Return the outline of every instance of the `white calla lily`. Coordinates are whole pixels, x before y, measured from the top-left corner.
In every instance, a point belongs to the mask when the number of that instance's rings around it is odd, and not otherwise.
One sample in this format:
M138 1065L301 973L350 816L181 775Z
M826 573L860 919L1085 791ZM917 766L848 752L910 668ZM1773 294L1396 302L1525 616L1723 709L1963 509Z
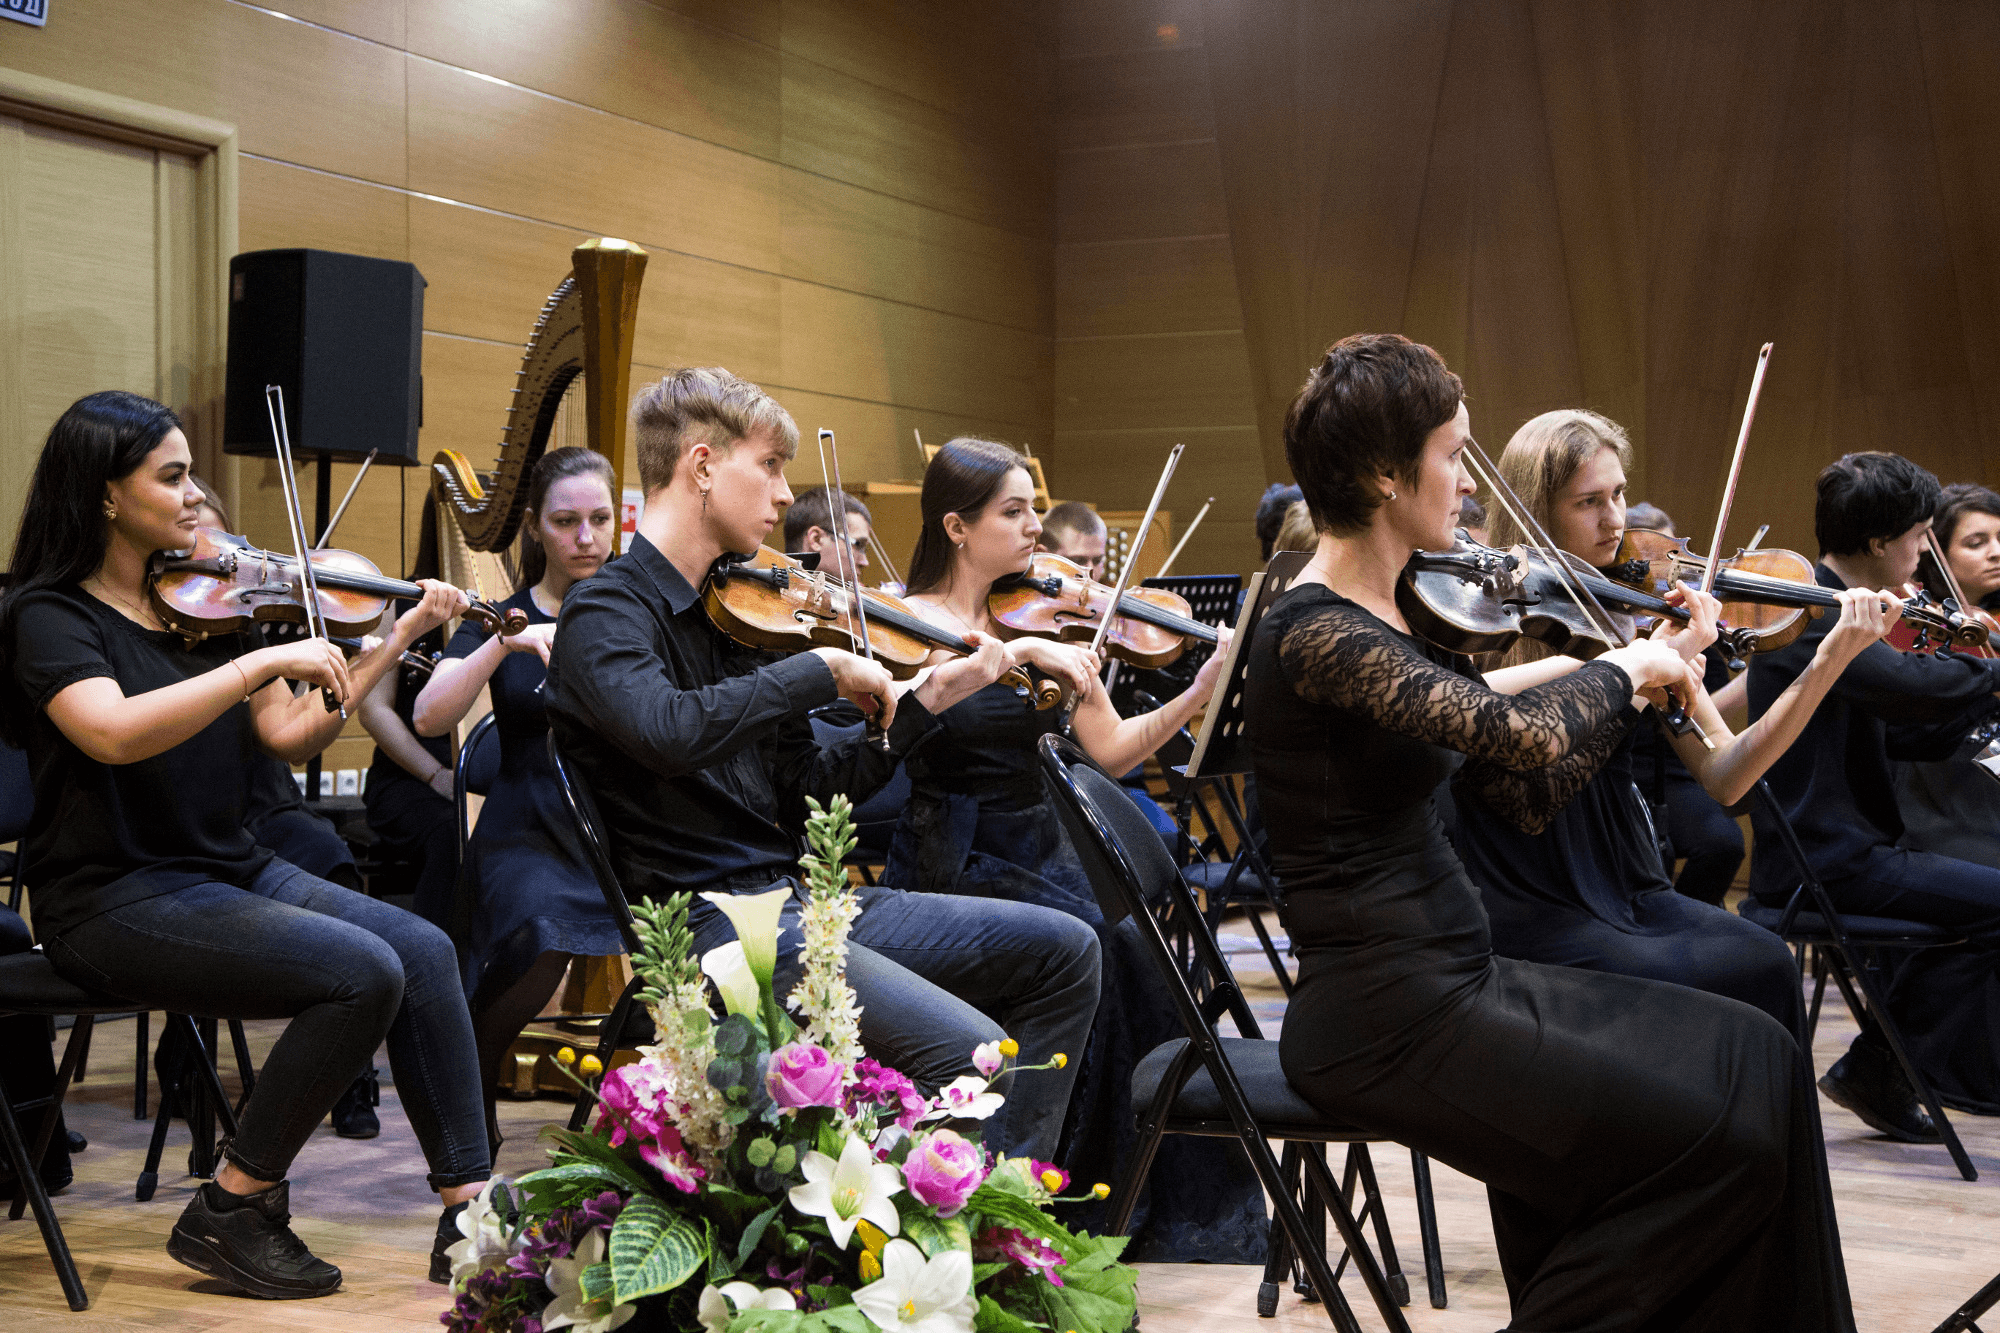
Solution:
M465 1280L485 1269L503 1267L514 1250L508 1242L505 1223L492 1205L491 1196L500 1179L495 1176L466 1206L459 1215L457 1223L462 1239L447 1247L446 1253L452 1264L453 1289L462 1289Z
M721 996L728 1013L758 1018L761 991L748 963L741 940L729 942L700 956L701 971L713 982Z
M788 885L756 894L737 894L705 892L701 895L725 914L734 928L750 970L760 984L767 987L771 984L775 969L780 918L783 908L792 896Z
M751 1309L796 1310L796 1302L791 1292L782 1288L760 1290L750 1283L738 1281L725 1284L719 1288L712 1284L705 1287L698 1300L697 1317L706 1333L724 1333L735 1314Z
M927 1259L920 1248L905 1239L889 1241L882 1253L883 1277L853 1292L854 1304L885 1333L970 1333L979 1304L972 1291L972 1261L970 1253L953 1247Z
M541 1321L544 1331L571 1326L579 1333L611 1333L637 1314L636 1304L613 1305L607 1300L588 1301L581 1288L581 1272L604 1259L607 1233L601 1228L593 1228L568 1257L551 1260L545 1281L555 1298L543 1312Z
M833 1242L843 1250L849 1246L857 1221L867 1220L889 1236L899 1235L901 1221L892 1197L903 1189L901 1174L896 1165L876 1160L868 1145L857 1136L848 1137L838 1160L815 1150L806 1152L799 1162L807 1183L791 1188L788 1197L793 1208L804 1214L825 1218Z

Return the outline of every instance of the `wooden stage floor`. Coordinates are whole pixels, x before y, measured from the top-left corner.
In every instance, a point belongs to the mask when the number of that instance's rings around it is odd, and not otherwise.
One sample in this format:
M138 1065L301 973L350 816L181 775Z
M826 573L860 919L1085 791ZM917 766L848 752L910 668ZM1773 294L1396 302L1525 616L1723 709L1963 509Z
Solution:
M77 1181L55 1202L93 1303L85 1314L68 1312L31 1219L0 1227L0 1326L77 1330L193 1329L227 1333L283 1327L345 1333L405 1333L436 1328L446 1295L423 1277L437 1206L422 1181L423 1163L385 1072L381 1138L363 1142L342 1141L323 1125L299 1160L293 1175L297 1229L314 1251L344 1269L346 1286L330 1298L277 1304L229 1295L165 1257L165 1236L195 1183L184 1176L187 1136L179 1127L170 1139L159 1193L144 1205L132 1199L150 1125L132 1119L132 1024L128 1021L99 1027L88 1078L70 1096L70 1124L92 1140L76 1161ZM1910 1147L1872 1138L1857 1120L1822 1100L1835 1191L1859 1327L1866 1333L1926 1333L2000 1269L2000 1120L1954 1116L1982 1179L1960 1182L1942 1149ZM1433 1311L1426 1302L1406 1156L1384 1147L1376 1155L1415 1300L1406 1315L1416 1333L1487 1333L1506 1324L1507 1308L1481 1187L1441 1166L1435 1172L1450 1307ZM1255 1318L1256 1268L1146 1264L1139 1286L1146 1333L1318 1333L1331 1327L1323 1311L1287 1292L1274 1322ZM539 1165L535 1128L564 1114L566 1102L501 1102L506 1134L499 1167L515 1175ZM1822 1024L1814 1056L1822 1072L1844 1049L1854 1030L1836 1000ZM1344 1283L1366 1329L1381 1326L1352 1273ZM248 1024L260 1056L280 1025ZM1266 972L1260 1009L1280 1006ZM1256 986L1258 973L1244 967L1245 986Z

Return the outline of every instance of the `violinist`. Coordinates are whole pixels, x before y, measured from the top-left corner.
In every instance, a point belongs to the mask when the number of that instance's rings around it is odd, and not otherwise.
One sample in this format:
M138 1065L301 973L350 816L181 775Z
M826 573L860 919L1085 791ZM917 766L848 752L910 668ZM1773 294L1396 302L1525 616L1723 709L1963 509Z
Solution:
M1891 761L1949 758L1974 726L2000 712L2000 661L1961 654L1900 653L1885 645L1872 645L1851 662L1796 744L1770 770L1769 783L1837 908L1849 912L1931 922L1962 932L1988 950L2000 949L2000 868L1898 846L1905 831L1891 772ZM1814 574L1822 588L1901 587L1914 576L1941 492L1933 474L1897 454L1852 453L1823 469L1816 482L1815 530L1821 554ZM1864 1034L1819 1082L1822 1090L1877 1131L1907 1142L1937 1142L1938 1135L1886 1045ZM1821 618L1787 648L1752 658L1748 686L1751 715L1759 717L1805 668L1831 626ZM1783 906L1799 880L1766 813L1753 809L1752 890L1763 903ZM1901 1024L1907 1012L1894 985L1887 1002Z
M834 543L845 541L856 569L870 568L868 547L873 538L872 517L866 505L852 494L840 492L844 522L836 525L832 516L832 493L827 487L811 487L800 492L785 512L783 527L784 550L792 555L814 553L821 555L820 568L830 571L835 567ZM837 557L844 561L850 557L843 553ZM837 528L844 530L841 536L834 535Z
M1274 541L1274 551L1309 551L1317 548L1317 532L1305 501L1299 500L1293 502L1286 511L1283 522Z
M1042 531L1037 538L1037 548L1057 554L1077 565L1089 579L1101 581L1105 570L1108 531L1103 519L1097 512L1081 501L1066 501L1052 506L1041 518Z
M1807 1062L1785 1027L1751 1006L1664 982L1496 957L1484 910L1435 813L1434 793L1463 764L1463 790L1509 792L1496 807L1535 819L1560 806L1622 744L1635 692L1686 681L1686 663L1667 641L1645 639L1508 695L1489 688L1467 660L1412 635L1396 591L1414 552L1450 547L1462 497L1474 489L1463 456L1472 436L1460 382L1431 350L1396 335L1359 335L1335 343L1311 374L1286 416L1285 452L1322 533L1312 562L1262 619L1249 655L1245 721L1301 971L1279 1044L1290 1085L1325 1116L1413 1147L1485 1182L1516 1329L1651 1328L1853 1330ZM1540 666L1501 679L1518 685Z
M907 761L913 789L891 840L883 882L959 895L961 901L1001 901L1055 909L1091 926L1105 952L1107 981L1069 1117L1070 1132L1058 1162L1086 1163L1107 1178L1121 1169L1136 1140L1130 1094L1132 1071L1139 1059L1178 1030L1172 1008L1131 930L1107 929L1088 876L1066 836L1039 777L1035 742L1059 725L1059 710L1036 711L1004 685L993 685L938 714L939 736ZM908 569L908 603L936 624L962 634L990 634L999 628L987 605L997 581L1027 571L1044 528L1032 508L1035 488L1018 452L999 442L959 437L942 446L926 468L921 499L923 523ZM1261 1252L1265 1219L1256 1179L1228 1145L1190 1140L1162 1158L1135 1251L1160 1261L1253 1261ZM1009 661L1055 679L1082 697L1072 722L1075 738L1108 773L1126 773L1159 747L1209 697L1224 655L1212 654L1189 689L1154 712L1120 719L1102 685L1099 659L1084 646L1024 635L1007 643Z
M1943 488L1933 529L1958 585L1971 606L1990 612L2000 609L2000 495L1981 485L1961 483Z
M1264 490L1255 511L1254 528L1260 545L1261 559L1267 564L1276 548L1275 543L1290 506L1304 498L1301 489L1297 484L1273 483Z
M785 409L758 388L720 369L682 369L645 389L633 408L632 433L647 504L630 551L566 596L543 693L556 741L604 810L614 865L627 894L661 899L678 890L740 895L790 885L779 944L778 990L784 995L799 978L800 831L808 797L864 799L889 780L899 759L938 728L935 715L997 679L1008 661L999 641L977 634L974 653L939 664L899 693L885 668L851 651L820 647L781 657L740 646L718 630L701 603L701 590L717 562L749 556L766 540L792 497L783 470L797 449L797 427ZM1074 918L1036 906L870 888L851 932L846 974L862 1008L861 1035L867 1049L931 1090L973 1070L972 1049L1005 1033L1020 1043L1023 1064L1070 1055L1066 1068L1015 1074L1003 1124L988 1132L989 1148L1051 1159L1097 999L1100 957L1094 934ZM817 745L807 714L842 697L880 719L889 748L856 737L829 749ZM689 918L697 952L721 946L734 932L720 909L697 897Z
M380 679L414 638L467 605L463 593L435 582L384 644L348 662L322 638L257 649L228 634L193 643L166 629L149 598L148 562L155 553L189 546L203 495L189 480L189 446L172 411L153 401L115 390L80 398L51 428L30 485L15 549L15 582L0 603L0 724L28 753L36 791L34 820L21 845L38 938L56 971L76 984L158 1009L204 1016L291 1019L267 1057L215 1179L197 1188L167 1244L173 1258L233 1287L272 1300L323 1295L340 1286L340 1270L312 1255L289 1227L289 1165L314 1128L386 1036L396 1080L444 1204L430 1275L436 1280L463 1205L485 1182L489 1165L476 1096L472 1036L449 939L412 914L308 875L257 847L247 829L246 761L260 751L289 762L323 750L343 725L320 691L350 702ZM315 687L296 698L282 680Z
M1597 771L1558 808L1518 809L1506 789L1465 792L1457 804L1456 846L1485 903L1496 953L1508 957L1667 981L1743 1001L1762 1009L1804 1040L1804 1012L1796 966L1786 945L1771 932L1719 907L1678 894L1668 879L1635 782L1632 753L1641 730L1654 730L1646 699L1636 699L1607 730L1616 736ZM1594 412L1560 409L1539 415L1519 428L1497 461L1500 475L1558 547L1597 567L1613 563L1624 535L1627 441L1622 428ZM1792 742L1843 666L1894 624L1879 598L1844 592L1841 611L1807 671L1761 721L1733 736L1699 685L1703 651L1714 638L1715 599L1696 592L1688 598L1695 623L1667 640L1696 665L1689 675L1691 710L1715 747L1711 752L1692 735L1667 740L1705 793L1719 801L1739 801L1773 758ZM1507 507L1495 504L1494 536L1505 547L1525 539ZM1549 657L1545 646L1523 638L1508 660L1538 661Z
M444 735L468 712L483 689L489 692L500 753L499 766L467 846L454 931L462 940L462 970L473 1016L489 1139L496 1152L500 1139L493 1098L506 1051L554 994L572 958L623 954L624 942L606 907L548 756L543 684L558 614L571 589L603 567L615 549L617 533L616 479L606 456L584 447L545 452L529 476L522 525L518 588L500 607L524 611L530 624L517 635L490 633L470 618L462 622L414 704L412 718L418 736Z

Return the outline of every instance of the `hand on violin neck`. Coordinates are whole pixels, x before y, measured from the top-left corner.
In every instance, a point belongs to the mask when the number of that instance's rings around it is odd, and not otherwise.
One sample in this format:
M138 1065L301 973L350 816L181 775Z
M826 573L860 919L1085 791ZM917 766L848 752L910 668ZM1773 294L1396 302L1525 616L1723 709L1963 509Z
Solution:
M1718 638L1718 622L1721 604L1717 598L1682 581L1667 592L1665 600L1683 607L1689 614L1689 621L1684 627L1662 617L1654 629L1652 637L1668 644L1685 660L1690 662L1699 657Z
M1006 644L1006 651L1012 665L1031 665L1061 682L1066 692L1081 695L1088 694L1092 682L1102 670L1102 659L1084 646L1025 635Z
M888 671L878 664L849 651L832 648L818 648L809 650L825 662L832 674L838 694L853 703L885 730L892 722L895 708L893 681Z
M1006 644L987 634L972 632L966 635L966 640L977 648L973 654L948 660L933 668L913 692L920 703L932 713L942 712L1000 678L1014 663Z
M1840 590L1835 594L1840 603L1839 620L1821 640L1816 655L1837 669L1843 668L1871 644L1883 638L1900 622L1903 599L1892 593L1863 588Z
M413 608L398 617L394 633L403 638L396 651L401 652L423 634L461 613L472 604L470 596L456 587L439 581L426 579L417 581L424 590L424 596Z

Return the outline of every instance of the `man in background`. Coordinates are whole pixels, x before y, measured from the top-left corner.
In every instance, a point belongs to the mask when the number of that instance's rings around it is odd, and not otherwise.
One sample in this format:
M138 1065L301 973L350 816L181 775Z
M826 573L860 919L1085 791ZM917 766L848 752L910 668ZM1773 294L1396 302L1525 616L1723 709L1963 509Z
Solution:
M818 553L821 557L821 567L831 572L835 568L836 544L843 539L851 546L854 569L865 570L870 566L868 547L872 539L872 516L864 503L852 495L839 491L844 510L843 536L835 536L836 525L832 516L832 493L823 485L802 490L785 512L783 527L786 554Z
M1043 528L1037 542L1039 548L1066 558L1082 568L1088 578L1101 581L1106 557L1107 529L1103 519L1084 502L1066 501L1052 507L1043 517Z

